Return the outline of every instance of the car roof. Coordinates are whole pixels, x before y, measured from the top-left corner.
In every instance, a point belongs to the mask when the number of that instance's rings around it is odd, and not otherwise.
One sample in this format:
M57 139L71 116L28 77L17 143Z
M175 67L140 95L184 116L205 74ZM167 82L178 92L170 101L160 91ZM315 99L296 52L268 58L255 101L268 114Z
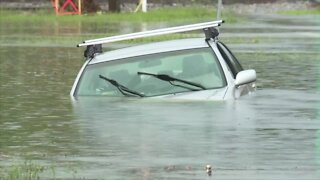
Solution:
M205 40L205 38L191 38L187 39L171 40L161 42L151 43L140 45L125 48L114 50L97 55L91 60L89 64L93 64L119 59L150 54L173 51L188 49L207 47L208 47L208 45Z

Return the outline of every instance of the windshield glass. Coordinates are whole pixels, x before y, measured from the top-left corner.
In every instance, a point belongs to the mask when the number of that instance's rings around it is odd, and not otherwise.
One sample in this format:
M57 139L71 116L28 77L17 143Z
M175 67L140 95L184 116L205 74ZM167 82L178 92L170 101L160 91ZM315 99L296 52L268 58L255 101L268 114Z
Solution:
M76 96L89 95L120 96L124 96L123 90L129 91L141 94L144 97L156 96L202 90L212 89L224 87L226 84L225 78L220 65L211 48L200 48L196 49L192 49L160 53L115 60L91 65L88 65L84 71L77 87ZM105 80L107 77L108 81Z

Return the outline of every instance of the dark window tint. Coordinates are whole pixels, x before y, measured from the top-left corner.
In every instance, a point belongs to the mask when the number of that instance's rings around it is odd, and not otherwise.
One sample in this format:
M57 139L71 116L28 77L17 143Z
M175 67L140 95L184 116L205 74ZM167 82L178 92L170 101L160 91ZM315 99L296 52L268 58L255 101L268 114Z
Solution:
M226 45L221 42L218 42L218 48L221 54L228 65L230 69L232 72L234 78L236 77L237 73L243 70L242 66L241 65L237 59L229 49Z

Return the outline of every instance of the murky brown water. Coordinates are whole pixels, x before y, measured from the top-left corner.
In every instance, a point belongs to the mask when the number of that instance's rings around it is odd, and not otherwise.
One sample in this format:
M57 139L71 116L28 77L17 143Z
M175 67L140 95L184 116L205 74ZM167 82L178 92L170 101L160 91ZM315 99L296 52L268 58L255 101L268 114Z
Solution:
M320 179L320 70L318 26L309 17L292 24L274 17L272 21L268 19L256 18L255 23L229 25L225 28L226 34L221 38L234 43L239 35L245 40L247 33L252 37L268 37L269 41L235 43L229 44L245 67L256 69L258 77L258 91L254 94L233 102L183 101L171 101L116 98L83 98L73 103L68 94L74 79L82 63L82 49L77 49L65 44L60 48L57 41L42 46L36 43L15 41L13 30L23 28L19 26L1 27L0 68L0 158L0 175L5 176L11 165L22 164L28 160L47 168L39 177L48 178L124 179L291 179ZM280 26L276 36L258 27L271 25ZM204 168L208 163L214 167L213 176L208 177ZM291 26L300 27L299 34L288 30ZM47 27L36 27L43 32ZM234 32L236 27L242 33ZM8 42L7 35L13 38ZM33 35L34 31L24 33ZM79 42L69 42L75 44Z

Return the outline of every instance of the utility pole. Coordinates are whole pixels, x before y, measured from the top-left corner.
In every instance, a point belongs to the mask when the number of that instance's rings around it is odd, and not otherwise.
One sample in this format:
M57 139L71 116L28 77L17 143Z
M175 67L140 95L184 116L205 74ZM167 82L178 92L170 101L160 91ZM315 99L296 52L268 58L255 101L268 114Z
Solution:
M142 2L142 12L146 13L147 11L147 0L141 0Z
M217 20L220 20L221 18L221 12L222 4L222 0L218 0L217 13Z
M134 12L135 12L135 13L139 11L140 7L141 9L141 11L145 13L147 12L147 0L139 0L139 3Z

